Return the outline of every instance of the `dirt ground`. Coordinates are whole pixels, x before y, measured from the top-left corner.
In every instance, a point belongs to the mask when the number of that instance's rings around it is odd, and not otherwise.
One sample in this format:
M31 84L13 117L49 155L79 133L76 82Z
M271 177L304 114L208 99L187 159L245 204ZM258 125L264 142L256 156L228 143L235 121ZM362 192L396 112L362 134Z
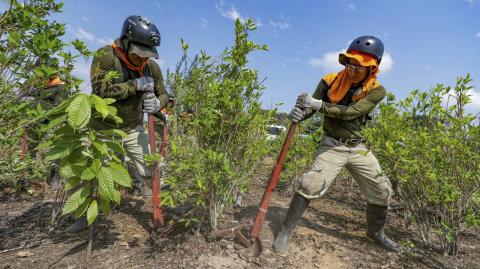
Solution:
M54 227L49 224L55 194L47 189L43 198L0 193L0 269L15 268L217 268L386 268L480 268L480 230L463 230L460 236L460 254L456 257L444 257L439 250L426 248L413 230L404 228L400 209L390 210L387 234L402 244L402 250L399 254L386 252L365 237L365 213L366 204L361 197L355 184L346 180L338 180L322 199L313 201L294 232L288 257L281 257L273 253L271 246L276 232L287 211L291 195L280 191L274 194L261 235L264 248L262 255L254 259L248 251L229 238L211 242L201 233L192 232L179 239L169 240L163 248L153 244L151 238L151 199L126 197L118 208L114 209L111 215L98 219L95 229L92 254L87 261L86 256L88 230L76 236L66 235L63 231L73 220L66 218ZM250 192L246 195L244 208L228 210L224 218L233 225L234 221L254 219L270 170L267 166L251 186Z

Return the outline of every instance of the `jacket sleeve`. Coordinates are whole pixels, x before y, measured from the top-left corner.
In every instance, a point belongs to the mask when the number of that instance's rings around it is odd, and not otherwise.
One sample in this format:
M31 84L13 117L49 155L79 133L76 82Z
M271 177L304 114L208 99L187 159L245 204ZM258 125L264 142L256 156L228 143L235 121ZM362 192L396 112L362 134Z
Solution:
M365 115L372 111L377 104L386 96L386 91L384 87L380 86L371 91L363 98L358 101L351 104L347 106L342 105L338 105L326 102L323 103L320 112L329 117L344 120L351 120Z
M92 88L92 93L93 93L103 98L113 98L117 100L125 99L136 94L135 84L134 80L129 80L125 82L118 83L114 83L114 79L105 79L105 76L111 71L123 72L120 70L115 70L114 63L114 58L113 49L107 47L103 48L100 56L95 56L93 60L90 72L90 76Z
M161 109L167 106L169 99L169 97L165 87L162 73L160 68L156 62L152 61L149 62L149 63L154 81L155 81L155 94L159 100L160 102ZM157 118L163 120L163 115L161 115L161 112L158 112L153 115Z
M312 97L319 100L323 99L323 98L328 90L328 86L324 80L322 79L318 84L314 93ZM305 111L305 115L306 115L305 119L307 119L313 115L316 111L315 111L310 108L306 108Z
M164 82L163 76L160 68L156 62L150 61L150 67L152 72L152 76L155 82L155 94L160 101L161 107L162 108L166 106L169 100L169 98L165 87Z

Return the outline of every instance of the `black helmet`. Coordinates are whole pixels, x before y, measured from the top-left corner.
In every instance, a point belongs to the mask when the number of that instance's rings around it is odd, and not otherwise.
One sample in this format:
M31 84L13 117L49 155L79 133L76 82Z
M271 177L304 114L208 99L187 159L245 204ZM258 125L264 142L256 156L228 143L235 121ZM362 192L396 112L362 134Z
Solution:
M369 54L375 57L378 61L378 63L380 63L384 52L384 46L381 40L378 38L371 36L361 36L352 41L347 50L347 52L350 52L354 50L357 51Z
M130 42L134 42L142 44L151 47L160 45L161 38L160 33L156 26L146 18L141 16L133 15L127 18L124 23L121 34L121 39L126 38Z

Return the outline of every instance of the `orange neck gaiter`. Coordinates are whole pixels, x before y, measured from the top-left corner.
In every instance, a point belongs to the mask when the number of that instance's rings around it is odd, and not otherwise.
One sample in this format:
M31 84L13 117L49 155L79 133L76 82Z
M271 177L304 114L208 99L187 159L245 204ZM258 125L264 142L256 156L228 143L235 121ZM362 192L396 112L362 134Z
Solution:
M362 91L357 95L353 96L353 101L357 101L366 96L368 92L380 85L376 79L376 77L379 72L378 64L374 58L370 55L355 51L348 53L344 53L347 57L356 59L360 64L361 66L365 66L371 68L370 73L366 79L362 83ZM337 104L342 100L350 89L353 83L351 81L346 69L339 72L340 73L327 75L324 79L330 87L328 94L331 103ZM333 75L334 79L332 79L332 75Z
M147 59L142 65L138 66L135 65L130 62L125 51L120 47L113 43L112 42L112 47L117 53L122 61L126 66L129 69L140 73L141 76L145 75L144 74L144 69L145 65L149 62L148 61Z

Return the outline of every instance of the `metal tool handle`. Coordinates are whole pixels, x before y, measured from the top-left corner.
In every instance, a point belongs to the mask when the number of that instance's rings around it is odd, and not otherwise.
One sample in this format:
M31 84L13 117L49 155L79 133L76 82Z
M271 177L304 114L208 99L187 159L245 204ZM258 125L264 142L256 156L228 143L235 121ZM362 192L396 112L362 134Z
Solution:
M269 182L264 192L261 202L259 206L259 210L256 216L255 221L251 229L250 233L251 239L257 239L261 230L263 224L265 220L268 208L274 189L278 182L280 173L282 169L282 165L285 158L287 154L289 145L290 145L296 129L298 125L296 121L291 124L282 148L269 180Z
M161 206L161 198L159 194L160 190L159 174L158 167L158 162L153 160L152 165L152 180L153 182L152 187L153 209L153 223L155 228L159 228L164 224L164 220L162 211ZM151 154L156 154L156 147L154 137L155 133L154 132L154 122L152 113L148 113L149 139L150 137L150 148Z

